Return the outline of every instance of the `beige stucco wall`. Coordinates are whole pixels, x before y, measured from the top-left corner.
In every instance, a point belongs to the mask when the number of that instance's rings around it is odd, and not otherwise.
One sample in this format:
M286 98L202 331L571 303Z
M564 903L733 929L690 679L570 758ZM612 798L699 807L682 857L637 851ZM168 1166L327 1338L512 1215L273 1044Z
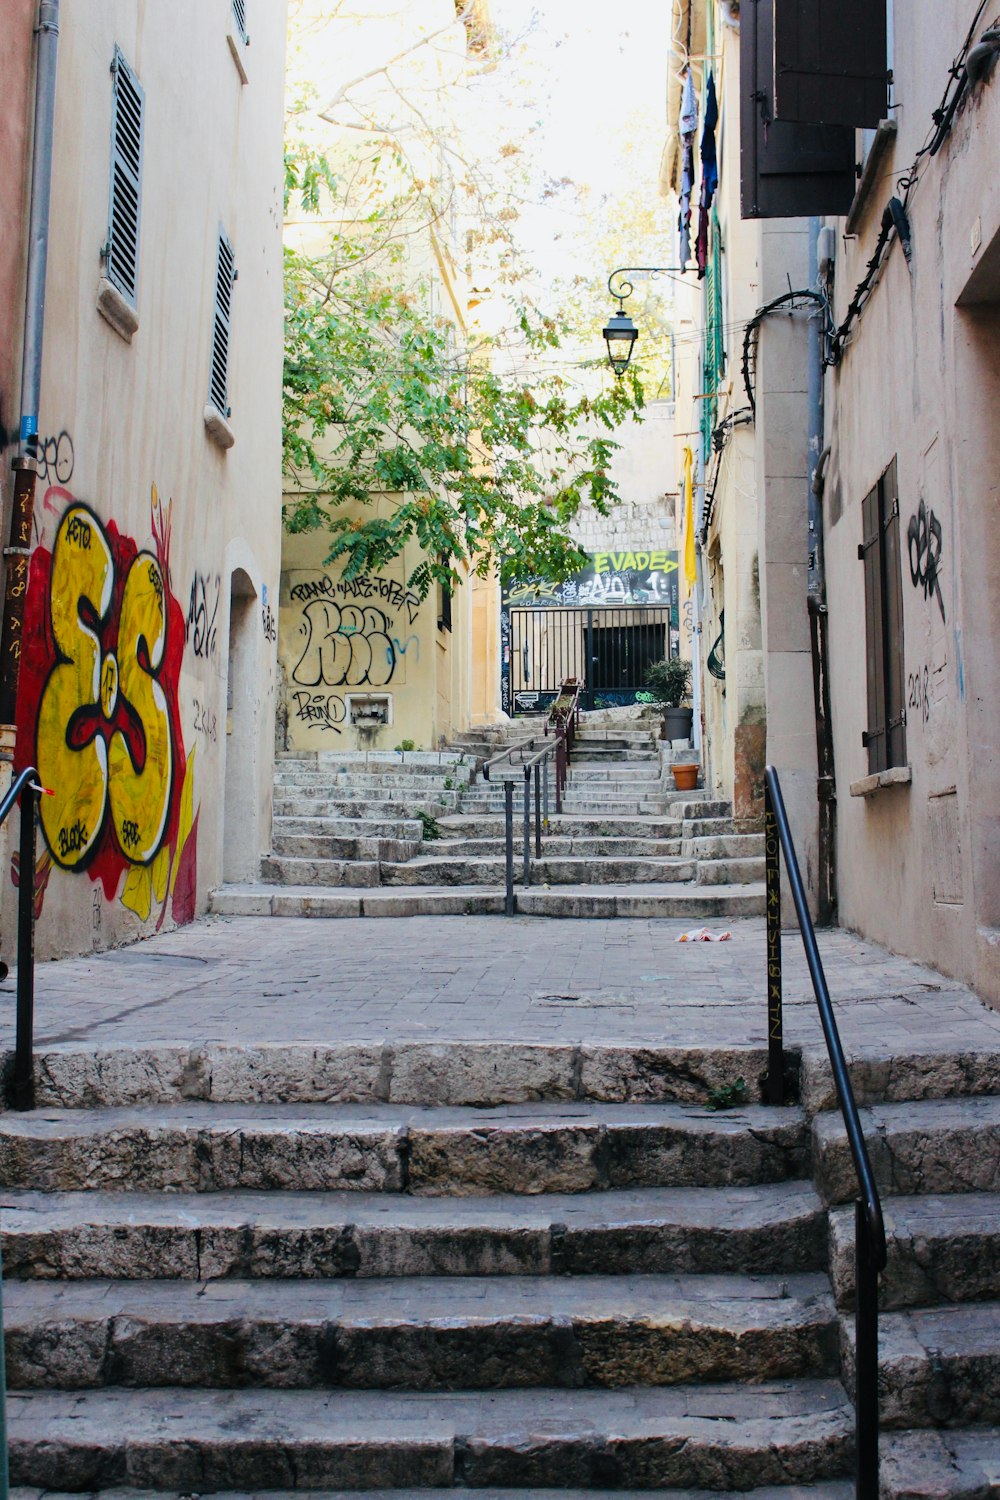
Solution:
M435 585L423 601L407 581L422 559L421 550L412 543L395 562L377 574L346 581L342 563L326 564L329 533L320 531L284 537L278 630L282 699L279 715L279 742L287 750L393 748L408 739L420 750L437 749L442 738L469 725L470 705L472 593L467 580L453 593L451 630L440 627L440 593ZM390 508L394 497L386 496L378 504ZM360 713L361 724L351 722Z
M250 875L269 844L280 513L281 225L284 4L256 8L243 84L227 39L233 24L229 0L180 0L166 7L109 0L100 6L62 7L40 434L65 434L58 472L44 471L38 483L29 605L37 626L22 660L18 756L36 761L57 795L43 801L38 885L45 889L37 945L42 956L123 942L206 908L208 892L226 873ZM97 311L101 248L107 236L112 99L110 66L116 42L139 78L145 97L137 330L128 343ZM205 427L219 226L233 243L239 276L234 288L229 371L232 448L219 447ZM53 631L63 654L88 663L80 678L58 674ZM79 707L88 715L72 744L65 739L69 717ZM11 934L11 889L5 881L4 936ZM91 655L101 687L89 681Z
M996 588L1000 551L996 522L1000 444L996 415L1000 380L1000 85L996 73L966 102L939 154L924 159L909 206L913 248L912 268L896 242L839 369L827 378L827 439L832 449L824 502L838 795L840 913L845 924L976 984L994 1001L1000 1000L1000 783L996 774L1000 731L1000 605ZM861 736L866 724L865 611L861 562L861 501L894 456L898 462L907 756L913 781L861 799L848 790L868 772ZM965 40L969 8L950 0L935 7L895 7L895 79L898 131L852 240L837 237L835 301L838 319L863 273L887 199L923 141L946 82L947 63ZM928 555L919 542L920 505L941 527L938 587L925 588Z

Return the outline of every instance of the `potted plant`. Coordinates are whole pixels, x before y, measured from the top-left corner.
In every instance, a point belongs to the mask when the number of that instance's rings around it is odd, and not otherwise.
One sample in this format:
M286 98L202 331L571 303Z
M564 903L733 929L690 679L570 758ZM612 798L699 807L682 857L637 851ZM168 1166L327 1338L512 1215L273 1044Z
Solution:
M656 701L663 706L661 737L666 740L691 739L693 711L690 706L681 706L682 700L688 694L692 670L690 661L677 657L669 657L652 663L647 667L645 677L646 685Z

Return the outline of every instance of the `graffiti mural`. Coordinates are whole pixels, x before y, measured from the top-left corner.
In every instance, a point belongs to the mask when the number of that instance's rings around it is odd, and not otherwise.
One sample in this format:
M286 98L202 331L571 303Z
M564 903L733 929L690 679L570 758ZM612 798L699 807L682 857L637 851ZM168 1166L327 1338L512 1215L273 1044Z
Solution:
M652 604L671 607L676 628L679 595L677 552L647 548L616 552L600 551L588 555L588 564L571 579L558 583L531 581L510 583L504 587L504 602L509 605L548 607L563 605L617 606L635 604Z
M54 867L101 882L107 900L117 898L144 921L157 906L159 928L169 907L176 923L191 921L195 911L198 813L193 808L193 757L185 753L178 698L180 672L185 643L185 616L171 589L169 561L171 508L165 514L153 487L151 523L153 550L143 549L63 488L50 488L45 507L62 513L50 551L41 545L32 553L18 704L17 766L35 763L50 796L41 798L40 819L46 856Z
M303 610L302 630L306 637L304 650L291 675L297 685L308 688L364 685L385 686L391 682L396 668L397 653L389 634L391 626L388 614L375 607L342 606L325 600L312 600Z
M942 622L946 619L944 602L940 582L940 567L943 544L943 533L941 523L932 509L928 510L925 501L920 499L918 511L909 519L907 537L911 582L915 588L922 588L925 599L935 595L940 609Z

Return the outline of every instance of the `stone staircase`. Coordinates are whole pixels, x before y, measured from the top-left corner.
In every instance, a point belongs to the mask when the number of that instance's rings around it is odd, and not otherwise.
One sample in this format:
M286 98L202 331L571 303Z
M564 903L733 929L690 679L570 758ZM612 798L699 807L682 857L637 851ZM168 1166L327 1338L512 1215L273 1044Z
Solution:
M0 1118L10 1465L21 1500L43 1491L228 1496L359 1491L381 1496L586 1497L633 1492L682 1500L749 1492L758 1500L849 1500L853 1429L850 1386L851 1184L848 1153L824 1058L790 1056L802 1103L779 1109L752 1103L718 1114L703 1106L709 1090L762 1073L766 1054L754 1048L380 1042L91 1050L67 1042L38 1057L39 1110ZM886 1205L890 1247L882 1334L883 1500L984 1500L1000 1481L1000 1054L908 1056L899 1052L852 1068Z
M519 767L495 766L489 781L482 778L481 763L508 743L520 743L531 736L532 725L521 723L471 732L445 752L318 753L279 756L275 786L273 850L263 862L258 884L224 887L212 894L212 911L226 915L382 915L501 912L504 905L504 779L515 782L516 878L520 884L524 774ZM539 859L532 859L531 886L518 893L518 910L524 914L663 916L724 919L763 912L763 835L735 827L727 804L674 790L668 762L648 727L582 727L561 814L555 814L554 767L550 774L550 813Z

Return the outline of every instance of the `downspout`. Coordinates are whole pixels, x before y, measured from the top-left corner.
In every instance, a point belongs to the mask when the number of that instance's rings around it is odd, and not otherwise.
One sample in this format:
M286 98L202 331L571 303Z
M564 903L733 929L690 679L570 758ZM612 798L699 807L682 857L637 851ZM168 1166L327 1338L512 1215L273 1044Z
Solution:
M18 457L13 460L14 473L9 545L5 548L6 578L2 631L0 635L0 756L8 760L12 757L21 648L37 471L38 412L40 399L53 145L59 14L59 0L40 0L36 29L35 100L24 332L21 375L21 408Z
M807 471L808 559L807 594L810 628L817 755L818 836L818 870L817 915L821 925L836 923L837 909L836 842L836 794L829 681L828 612L826 594L822 502L825 466L829 455L824 444L823 373L824 316L812 317L808 355L808 448ZM809 285L820 291L818 256L819 218L809 219Z

